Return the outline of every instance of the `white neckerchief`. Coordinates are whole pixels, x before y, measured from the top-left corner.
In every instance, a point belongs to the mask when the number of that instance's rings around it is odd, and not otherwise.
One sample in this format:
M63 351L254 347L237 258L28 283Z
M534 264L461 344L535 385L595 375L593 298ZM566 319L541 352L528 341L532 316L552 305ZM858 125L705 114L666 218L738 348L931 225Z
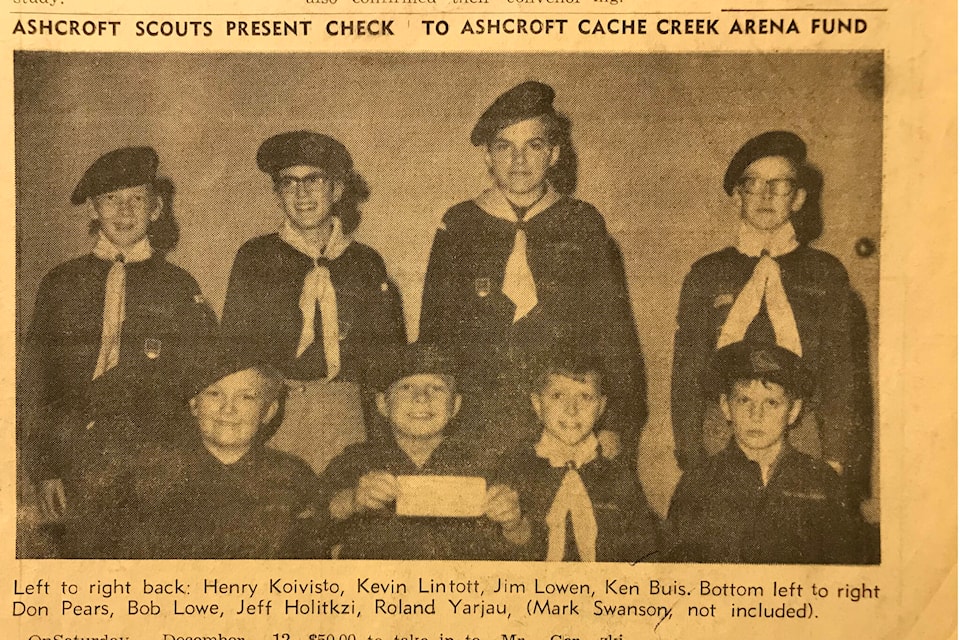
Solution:
M723 325L716 345L718 349L744 339L747 329L760 310L765 300L768 315L772 324L778 345L802 357L802 348L795 317L782 283L780 267L774 259L799 247L792 224L788 222L772 232L763 232L742 221L740 227L736 249L745 255L760 258L750 278L738 295Z
M553 468L568 468L545 519L548 529L548 540L547 561L562 561L566 542L566 523L568 513L571 519L576 545L581 561L596 562L597 525L592 502L577 469L597 458L599 443L594 433L577 445L571 446L561 442L545 430L535 449L536 455L547 460Z
M502 291L515 305L514 323L526 316L538 303L536 285L527 260L527 235L524 228L528 221L557 202L560 197L548 183L545 194L528 209L522 221L518 219L517 215L507 198L499 188L489 188L474 200L480 208L492 216L505 220L517 226L513 246L505 267Z
M115 366L119 361L122 326L125 319L126 263L144 261L152 257L152 249L146 237L127 250L122 250L112 243L101 231L92 252L97 258L113 263L106 277L101 344L95 369L92 378L96 379Z
M340 334L336 295L327 263L340 257L353 240L344 234L340 218L333 215L331 232L325 247L321 250L307 241L300 232L286 218L279 233L281 240L313 260L315 264L305 276L299 302L303 322L296 354L298 358L315 340L315 321L316 309L319 304L322 321L323 345L327 373L326 380L333 380L340 371L340 350L339 346Z

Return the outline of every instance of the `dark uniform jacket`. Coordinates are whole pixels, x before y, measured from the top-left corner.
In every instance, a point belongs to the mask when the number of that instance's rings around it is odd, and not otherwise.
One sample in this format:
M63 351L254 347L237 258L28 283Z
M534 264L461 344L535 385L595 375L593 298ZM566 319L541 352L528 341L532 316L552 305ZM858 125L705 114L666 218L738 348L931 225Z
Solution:
M81 432L90 419L132 413L139 419L155 413L163 414L169 407L153 406L180 392L179 379L201 343L215 332L215 319L203 299L196 281L186 271L165 261L160 255L126 265L125 319L122 326L119 363L91 383L101 345L106 278L112 264L90 254L61 264L46 275L40 286L27 339L21 375L21 410L33 416L28 434L35 478L42 479L60 477L69 463L78 424ZM146 339L159 340L159 353L156 358L147 357Z
M592 503L597 526L596 561L601 562L625 562L654 561L659 558L660 546L659 523L649 507L637 475L624 458L609 460L598 455L596 459L582 466L578 471ZM565 467L552 467L547 460L537 456L531 448L506 458L503 464L506 482L520 493L521 511L531 519L533 534L529 547L530 559L542 560L546 557L549 531L545 520L567 471ZM564 560L580 560L571 523L568 516Z
M508 559L518 551L503 537L500 525L484 518L405 517L396 515L394 506L390 504L386 509L356 514L342 523L331 537L331 545L342 545L337 555L342 558L379 559L463 560ZM327 510L333 497L342 490L356 487L361 477L371 471L385 471L394 475L440 475L479 476L491 480L490 471L477 454L474 445L449 436L434 451L422 468L418 468L391 437L380 440L351 445L340 455L332 460L322 476L322 503Z
M237 462L225 466L199 443L186 447L145 446L127 460L90 473L100 477L101 491L80 509L83 517L78 555L120 558L258 559L317 556L323 528L320 512L314 508L319 489L317 477L303 460L263 446L255 446Z
M701 466L683 475L674 493L668 515L668 527L673 539L667 560L679 562L806 564L849 564L857 561L857 525L846 505L840 479L829 466L797 451L787 444L774 464L767 486L762 485L760 466L746 457L734 441L728 447Z
M249 240L238 251L231 271L222 320L223 332L278 368L289 378L301 380L323 379L327 373L322 337L322 318L318 308L315 323L316 341L298 358L296 352L303 322L299 302L305 276L313 266L313 260L281 240L278 232ZM370 364L385 347L406 343L406 335L399 293L388 277L382 258L374 249L353 241L340 256L329 263L330 277L336 292L339 321L341 370L338 378L352 382L362 382Z
M425 280L420 323L420 340L451 345L465 364L464 412L480 416L481 426L493 427L486 441L507 450L518 438L534 443L539 433L517 433L516 424L531 424L528 394L529 376L537 358L557 346L602 355L607 372L609 403L602 428L620 432L625 448L633 447L646 415L645 383L641 358L619 251L607 232L602 216L592 205L565 196L526 222L528 264L536 284L538 304L529 314L513 324L515 305L502 292L504 272L517 232L514 224L483 211L474 201L463 202L447 211L433 244Z
M817 385L811 407L819 425L820 444L825 459L847 464L856 453L852 450L857 439L858 422L855 418L855 392L857 381L852 350L850 290L847 273L839 260L827 253L802 245L793 251L777 258L783 285L794 314L803 351L803 360L814 375ZM680 297L675 338L672 383L672 417L677 457L682 469L690 470L705 458L702 433L707 401L700 390L699 377L710 361L723 325L737 296L750 278L759 259L747 256L730 247L697 260L685 280ZM769 343L777 342L770 321L763 306L747 331L745 339Z

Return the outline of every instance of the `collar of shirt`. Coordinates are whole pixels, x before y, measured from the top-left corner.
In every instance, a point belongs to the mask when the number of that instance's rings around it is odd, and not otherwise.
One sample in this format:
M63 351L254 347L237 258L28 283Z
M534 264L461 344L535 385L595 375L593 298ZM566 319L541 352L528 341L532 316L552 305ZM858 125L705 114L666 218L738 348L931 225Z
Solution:
M749 465L755 468L759 468L761 480L764 487L766 487L778 469L781 461L793 451L792 447L786 441L782 439L763 455L761 460L755 460L751 458L739 447L734 438L731 438L730 445L730 453L743 465Z
M332 260L339 258L351 243L353 238L343 233L342 224L338 216L331 216L331 232L325 247L321 249L307 240L300 230L296 229L286 217L278 233L281 240L293 248L315 261L322 257Z
M474 201L481 209L490 215L514 224L518 223L518 218L513 206L500 189L491 187L479 195ZM524 221L528 221L560 200L561 196L548 184L547 189L543 196L527 210Z
M101 231L98 234L97 240L92 250L93 255L105 261L112 262L116 260L118 256L122 256L124 262L129 263L142 262L147 260L152 257L153 251L148 239L145 237L130 248L126 250L122 250L112 243Z
M745 222L741 221L738 233L736 248L742 254L753 257L759 257L765 252L775 258L791 252L799 246L793 224L788 222L771 231L760 230Z
M595 434L593 433L576 445L569 445L562 442L545 429L539 441L535 447L536 456L547 460L551 466L556 468L567 467L572 464L573 468L578 469L596 459L599 443Z

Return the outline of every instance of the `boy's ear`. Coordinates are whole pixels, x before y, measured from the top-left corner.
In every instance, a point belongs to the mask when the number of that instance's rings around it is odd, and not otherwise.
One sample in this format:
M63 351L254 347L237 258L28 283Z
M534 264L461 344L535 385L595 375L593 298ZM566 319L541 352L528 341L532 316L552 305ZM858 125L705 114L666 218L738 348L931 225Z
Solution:
M461 407L462 403L462 397L459 393L454 395L453 401L453 405L451 413L451 419L457 415Z
M553 145L551 152L550 161L548 167L554 167L559 160L560 154L560 149L559 145Z
M802 208L806 200L807 194L807 190L799 186L795 191L791 205L791 213L797 213Z
M274 400L268 408L261 420L261 426L269 424L273 420L277 413L279 409L279 400Z
M189 400L188 405L189 403L190 411L192 416L197 417L197 400L195 396Z
M377 392L375 397L375 401L377 409L381 416L385 418L389 418L389 415L387 403L387 399L385 393L381 392Z
M792 402L788 418L788 425L792 425L796 422L799 417L802 410L803 403L803 399L797 399Z
M598 399L599 407L598 413L598 417L602 415L606 408L608 399L606 395L600 395Z
M149 216L149 220L152 222L156 222L159 218L162 212L164 205L164 201L162 196L158 194L154 194L154 206Z
M342 180L333 180L331 186L332 202L339 202L344 193L345 189L345 182Z
M733 422L732 413L729 405L728 398L727 394L722 394L719 399L719 403L723 414L725 418L729 422Z
M542 420L543 418L542 413L543 409L541 397L539 393L531 393L530 398L534 411L538 419Z

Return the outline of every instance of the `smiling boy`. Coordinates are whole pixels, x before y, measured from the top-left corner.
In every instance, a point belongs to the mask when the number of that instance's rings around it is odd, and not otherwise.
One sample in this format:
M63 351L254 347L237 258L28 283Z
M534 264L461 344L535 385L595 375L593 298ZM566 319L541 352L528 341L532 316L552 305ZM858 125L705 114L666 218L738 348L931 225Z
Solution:
M285 389L282 375L275 369L224 344L203 351L190 373L187 389L189 415L183 428L193 437L178 446L144 443L132 451L128 461L90 470L100 491L82 506L83 512L76 522L77 554L84 557L139 558L253 559L318 556L324 519L314 507L319 481L304 461L263 445L276 427L276 419Z
M596 427L607 405L601 364L596 358L576 353L551 353L529 397L542 430L536 445L507 456L502 464L511 484L520 490L522 511L531 517L533 536L529 549L532 559L554 561L652 561L660 551L658 524L648 505L635 471L623 458L610 460L600 455Z
M435 347L416 342L395 354L389 354L379 371L381 391L376 395L377 408L390 425L390 435L382 441L354 444L332 461L321 479L324 483L322 504L329 505L330 516L341 525L332 542L338 547L338 557L393 559L509 559L529 538L529 522L521 516L516 491L500 483L487 486L481 517L422 517L397 515L395 504L402 493L398 476L464 476L489 480L493 477L474 447L456 436L453 422L461 406L452 360Z
M216 323L192 275L165 260L164 252L151 246L152 232L165 204L157 189L159 157L152 147L124 147L102 155L85 171L71 195L71 203L86 210L96 239L91 253L58 265L42 279L27 336L17 382L22 435L29 445L31 471L42 490L44 510L50 518L62 517L81 488L83 464L96 464L96 453L103 439L114 437L112 419L122 414L124 423L142 423L161 410L148 390L173 383L199 345L212 334ZM148 428L134 438L158 436Z

